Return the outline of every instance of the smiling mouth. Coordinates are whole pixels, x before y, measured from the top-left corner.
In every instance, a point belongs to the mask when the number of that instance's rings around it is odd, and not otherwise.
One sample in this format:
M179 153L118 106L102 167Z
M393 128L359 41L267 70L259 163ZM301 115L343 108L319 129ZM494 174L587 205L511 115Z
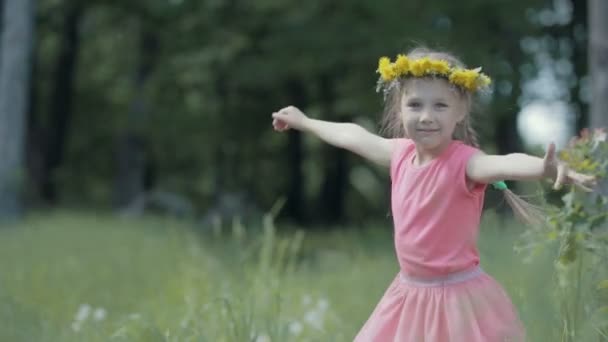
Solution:
M436 129L419 129L416 131L423 132L436 132L440 130Z

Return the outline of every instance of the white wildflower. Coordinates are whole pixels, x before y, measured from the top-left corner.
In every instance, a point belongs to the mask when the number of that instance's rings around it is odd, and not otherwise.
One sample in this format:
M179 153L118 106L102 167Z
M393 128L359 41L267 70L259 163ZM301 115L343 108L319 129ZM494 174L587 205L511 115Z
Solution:
M323 298L321 298L318 302L317 306L319 309L319 310L323 312L327 310L329 306L329 303L327 299Z
M87 304L82 304L79 308L74 318L76 322L81 322L85 321L88 317L91 311L91 306Z
M93 319L96 321L103 321L106 317L107 313L105 309L103 308L97 308L93 313Z
M315 310L310 310L312 311L307 312L304 317L304 320L313 327L319 330L323 329L323 320L322 313Z
M79 332L81 328L81 326L80 322L74 321L76 322L73 322L71 326L73 331L75 332Z
M312 297L309 295L307 294L302 297L302 304L306 306L310 305L312 302Z
M297 336L303 331L303 325L298 321L294 321L289 324L289 331L292 335Z
M255 341L258 342L271 342L271 340L269 336L264 334L258 335Z
M132 320L139 320L141 317L142 316L138 313L132 313L128 315L128 318Z

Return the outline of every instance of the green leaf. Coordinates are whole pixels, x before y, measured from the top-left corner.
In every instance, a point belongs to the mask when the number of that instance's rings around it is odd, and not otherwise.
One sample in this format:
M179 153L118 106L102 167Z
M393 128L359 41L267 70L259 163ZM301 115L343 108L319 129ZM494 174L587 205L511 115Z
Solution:
M604 279L606 280L602 280L598 285L598 289L608 289L608 279ZM608 309L608 307L604 307L604 309Z
M569 192L562 196L562 200L566 206L570 207L571 206L574 199L574 194L573 192Z
M589 224L590 229L596 228L597 227L604 223L606 220L607 215L606 213L602 213L591 218Z

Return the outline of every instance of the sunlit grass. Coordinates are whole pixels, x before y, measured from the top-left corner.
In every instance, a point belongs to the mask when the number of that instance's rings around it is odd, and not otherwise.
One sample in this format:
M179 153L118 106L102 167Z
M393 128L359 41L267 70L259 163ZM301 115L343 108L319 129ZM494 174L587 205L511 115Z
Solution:
M397 272L397 265L388 221L362 229L344 229L304 234L293 229L274 225L271 219L251 227L224 227L224 232L156 217L134 220L121 219L107 215L63 213L31 217L16 227L3 227L0 236L0 341L351 341ZM549 258L540 257L527 265L513 251L513 244L522 228L510 222L504 225L490 213L484 219L480 244L483 268L502 283L518 308L531 341L555 340L559 335L557 317L552 301L553 269Z

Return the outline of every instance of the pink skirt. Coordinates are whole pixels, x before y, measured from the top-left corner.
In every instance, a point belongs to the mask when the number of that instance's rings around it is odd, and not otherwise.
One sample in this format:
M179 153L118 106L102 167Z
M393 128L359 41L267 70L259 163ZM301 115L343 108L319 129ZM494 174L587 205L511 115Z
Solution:
M478 267L464 272L450 274L444 277L429 279L419 279L398 274L389 287L365 324L355 338L355 342L386 342L390 341L409 342L482 342L525 341L525 330L508 296L500 285Z

